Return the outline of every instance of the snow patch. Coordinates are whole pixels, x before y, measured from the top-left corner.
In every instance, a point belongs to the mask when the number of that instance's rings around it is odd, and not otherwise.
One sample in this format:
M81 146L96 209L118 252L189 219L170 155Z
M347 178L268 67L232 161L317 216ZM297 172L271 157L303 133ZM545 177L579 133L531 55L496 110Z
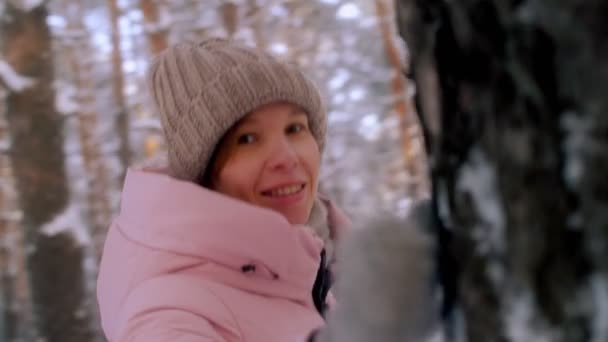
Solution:
M574 112L567 112L562 115L560 124L565 136L562 146L565 158L565 164L563 170L563 176L566 183L571 189L576 189L585 172L584 167L584 159L585 153L589 147L589 142L587 137L590 130L590 121L584 119Z
M64 17L58 15L52 14L47 17L47 23L50 27L58 29L65 29L67 26L67 22Z
M505 301L507 308L503 317L506 327L506 332L509 341L544 342L558 341L556 334L539 322L536 313L531 295L527 292L518 295L514 295Z
M371 113L364 116L360 121L358 132L359 134L369 141L374 141L378 140L381 136L382 132L382 126L380 120L379 122L378 114L374 113Z
M505 220L503 212L503 207L500 199L495 177L496 171L494 167L480 148L476 147L470 151L468 162L463 166L457 181L457 189L468 192L472 196L476 211L482 222L482 227L478 227L479 231L480 242L482 245L483 252L493 251L502 254L505 249Z
M91 240L90 234L86 228L87 226L83 221L79 207L73 204L68 206L64 212L58 215L50 222L41 227L40 232L45 235L52 236L63 233L67 233L72 234L76 242L81 245L86 245L90 244Z
M360 9L356 4L352 3L349 2L342 5L338 8L336 15L337 18L341 20L349 20L356 19L362 16L361 10Z
M35 84L35 80L31 78L22 76L17 73L12 67L12 66L5 61L0 59L0 78L12 92L21 92L29 88Z
M162 32L168 30L174 22L174 19L169 11L169 9L164 6L159 9L159 20L155 23L146 23L144 26L144 32L149 34L152 33Z
M593 336L592 342L603 342L608 341L608 280L607 278L597 274L591 277L591 292L593 299L594 310L592 326Z
M349 99L352 101L359 101L363 99L365 97L366 93L366 89L360 86L354 86L349 92Z
M271 5L268 9L268 13L269 12L271 16L280 18L283 17L287 17L289 14L286 8L278 4L273 4L275 5Z
M131 129L134 130L143 130L162 131L162 127L159 119L153 118L144 118L142 119L138 119L134 121L131 125Z
M270 49L271 52L278 55L283 55L287 53L288 51L288 47L287 45L283 43L278 42L276 43L271 44Z
M28 12L42 5L44 1L45 0L22 0L20 1L14 2L14 3L17 7L23 11Z
M447 228L453 227L451 219L448 192L445 180L439 178L437 185L437 199L436 197L437 205L438 215L443 222Z
M427 342L444 342L445 340L445 338L442 330L441 329L437 329L429 338L428 336Z
M64 114L73 114L77 112L80 108L79 104L76 99L77 95L77 89L72 85L65 82L59 81L55 83L55 104L57 112Z
M333 5L337 5L340 1L341 0L319 0L319 2L326 4Z
M351 76L350 72L346 69L342 68L339 68L335 73L334 75L329 81L328 85L330 89L335 91L339 89L344 86L351 77Z
M5 138L0 140L0 152L5 153L9 151L11 146L11 140L7 138Z

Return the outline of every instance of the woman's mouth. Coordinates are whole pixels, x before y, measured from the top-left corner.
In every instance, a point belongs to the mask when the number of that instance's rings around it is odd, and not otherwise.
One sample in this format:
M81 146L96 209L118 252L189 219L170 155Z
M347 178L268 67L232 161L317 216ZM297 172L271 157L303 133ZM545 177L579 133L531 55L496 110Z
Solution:
M268 190L262 192L262 195L274 198L279 198L291 196L295 195L299 193L304 189L306 184L302 183L303 184L295 184L284 186L278 187Z

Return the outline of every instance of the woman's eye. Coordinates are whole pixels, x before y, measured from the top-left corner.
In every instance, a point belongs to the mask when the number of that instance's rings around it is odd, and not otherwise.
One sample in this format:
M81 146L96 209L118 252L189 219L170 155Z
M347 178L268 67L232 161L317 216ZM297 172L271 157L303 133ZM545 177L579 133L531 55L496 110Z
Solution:
M238 144L250 144L254 142L255 141L255 137L254 134L243 134L241 135L240 135L237 141Z
M287 129L287 133L293 134L294 133L298 133L303 131L306 130L306 126L303 124L299 123L296 123L289 125Z

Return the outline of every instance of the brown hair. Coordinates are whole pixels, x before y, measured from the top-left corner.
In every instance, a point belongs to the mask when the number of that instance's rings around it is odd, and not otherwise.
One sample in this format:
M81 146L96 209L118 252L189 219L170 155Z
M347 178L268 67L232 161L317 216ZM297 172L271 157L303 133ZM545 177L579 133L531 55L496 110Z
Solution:
M224 146L230 136L231 137L233 135L242 120L240 120L230 128L220 139L218 143L213 151L206 168L204 172L199 176L197 183L198 184L206 188L213 189L214 180L222 166L225 164L231 151L227 151L227 153L222 153L224 150Z

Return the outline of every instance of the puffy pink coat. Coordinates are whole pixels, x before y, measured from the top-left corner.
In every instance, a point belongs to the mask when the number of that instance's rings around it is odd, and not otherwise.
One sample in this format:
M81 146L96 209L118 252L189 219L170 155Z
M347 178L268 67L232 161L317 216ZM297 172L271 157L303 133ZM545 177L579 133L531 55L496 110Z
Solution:
M307 226L293 226L280 214L239 201L190 183L179 181L163 174L130 170L125 182L120 213L109 229L102 257L97 288L103 331L110 342L147 342L168 341L183 342L222 341L273 342L304 341L311 332L325 323L313 304L311 292L319 266L323 241ZM333 236L349 222L329 203L330 226L334 227Z

